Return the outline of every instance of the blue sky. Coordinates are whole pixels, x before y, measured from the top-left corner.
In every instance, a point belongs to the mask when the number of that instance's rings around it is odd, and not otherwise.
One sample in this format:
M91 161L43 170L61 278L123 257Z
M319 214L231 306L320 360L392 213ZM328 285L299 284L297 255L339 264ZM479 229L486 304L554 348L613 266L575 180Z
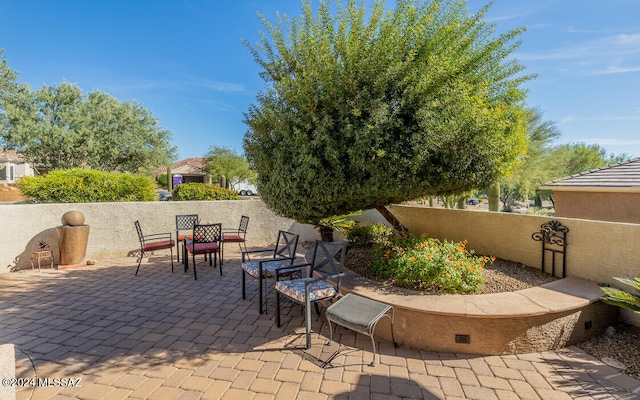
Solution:
M226 146L242 153L242 139L246 130L242 116L264 85L258 74L259 70L241 40L256 43L263 27L257 16L257 10L273 22L277 11L293 16L300 12L300 2L291 0L246 0L224 1L190 0L86 1L0 0L0 46L10 67L19 73L20 80L34 89L63 82L76 83L87 93L96 89L122 100L134 99L151 111L163 128L171 131L180 158L203 156L211 146ZM610 153L640 157L640 0L496 0L487 17L501 33L518 26L527 26L528 30L522 37L523 43L515 55L537 79L527 84L529 91L528 105L539 109L547 120L555 121L562 135L557 143L598 143ZM475 12L485 1L471 0L468 7Z

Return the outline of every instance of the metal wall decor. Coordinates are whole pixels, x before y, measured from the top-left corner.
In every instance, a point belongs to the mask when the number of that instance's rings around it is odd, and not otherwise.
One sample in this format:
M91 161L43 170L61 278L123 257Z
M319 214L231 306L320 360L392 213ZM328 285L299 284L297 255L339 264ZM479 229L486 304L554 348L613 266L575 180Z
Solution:
M542 242L542 270L546 272L545 267L546 253L550 251L552 260L551 275L555 277L556 254L562 254L562 278L566 278L566 272L565 268L566 264L566 256L567 236L569 229L558 221L553 220L541 225L540 231L532 233L532 240Z

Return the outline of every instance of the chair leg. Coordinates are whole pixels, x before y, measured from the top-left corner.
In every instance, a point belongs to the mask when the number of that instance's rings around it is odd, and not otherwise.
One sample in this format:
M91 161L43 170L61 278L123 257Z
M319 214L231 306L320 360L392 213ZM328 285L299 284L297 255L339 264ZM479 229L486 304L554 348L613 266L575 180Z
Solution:
M210 252L208 253L209 261L209 265L211 266L215 265L213 263L212 256L212 252Z
M311 345L311 306L308 295L307 297L305 309L306 331L306 349L310 349Z
M171 262L172 274L174 271L173 254L173 247L170 248L171 258Z
M221 257L219 261L219 272L221 276L222 274L222 254ZM217 253L216 254L217 256Z
M242 269L242 299L246 299L245 287L246 279L246 273L244 269Z
M262 302L263 296L263 286L262 288L263 280L261 275L259 277L259 314L263 314L263 306ZM261 269L260 272L261 273Z
M193 267L194 273L194 279L197 280L196 264L195 261L195 253L193 253L192 258Z
M281 326L280 313L280 300L279 291L275 290L275 297L276 317L276 326L279 328Z
M138 264L135 274L136 277L139 270L144 253L144 252L141 251L140 256L138 262Z

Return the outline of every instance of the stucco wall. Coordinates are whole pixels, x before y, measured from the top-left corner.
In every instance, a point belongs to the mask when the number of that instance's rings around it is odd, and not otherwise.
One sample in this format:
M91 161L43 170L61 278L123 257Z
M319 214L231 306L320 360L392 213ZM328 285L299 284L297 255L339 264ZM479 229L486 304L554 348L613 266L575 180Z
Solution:
M554 191L554 201L556 216L564 218L578 218L617 222L623 222L640 224L640 197L639 193L589 192Z
M61 217L65 212L73 210L81 211L85 217L85 224L90 225L90 231L86 259L95 260L125 256L139 247L134 221L139 219L144 233L171 232L175 235L175 214L199 214L201 221L221 222L224 228L237 228L242 214L250 217L247 241L249 246L265 246L275 242L277 231L281 229L293 231L301 235L300 240L314 240L319 238L316 231L312 226L299 224L290 219L279 217L267 208L261 200L239 200L234 201L145 202L58 204L8 204L0 205L0 214L3 228L0 232L0 272L7 272L14 263L14 259L23 252L28 242L37 234L61 225Z
M541 242L534 241L531 236L535 232L539 231L541 225L552 220L557 220L570 229L568 236L566 275L597 282L614 283L613 276L634 277L640 276L640 225L576 219L468 210L458 210L413 206L396 205L388 208L411 232L425 232L433 237L457 241L468 240L468 247L480 255L491 255L508 260L520 262L526 265L541 268Z

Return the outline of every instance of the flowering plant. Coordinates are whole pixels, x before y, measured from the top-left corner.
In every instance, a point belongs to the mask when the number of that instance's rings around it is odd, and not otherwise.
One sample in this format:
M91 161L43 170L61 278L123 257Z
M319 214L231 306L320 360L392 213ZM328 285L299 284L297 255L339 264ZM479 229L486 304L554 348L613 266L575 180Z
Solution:
M459 242L442 241L429 237L425 234L418 234L407 237L398 237L382 243L378 243L375 247L372 261L369 267L372 273L380 277L394 280L397 286L420 290L426 289L450 293L472 293L481 289L484 281L483 267L488 263L493 262L496 257L476 256L472 250L466 249L467 241Z

